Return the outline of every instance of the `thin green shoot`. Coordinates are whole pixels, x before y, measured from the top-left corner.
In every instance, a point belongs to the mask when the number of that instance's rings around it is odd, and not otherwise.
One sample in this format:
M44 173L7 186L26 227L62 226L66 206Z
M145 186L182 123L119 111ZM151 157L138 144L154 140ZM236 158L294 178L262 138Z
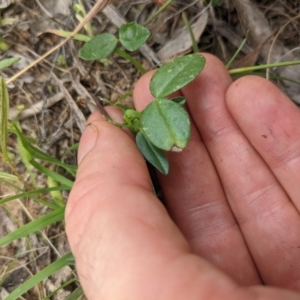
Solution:
M244 40L243 40L241 44L238 48L237 50L229 61L226 65L226 68L229 69L231 65L236 58L237 56L240 52L244 46L247 40L248 33L248 31Z
M10 67L21 59L20 57L14 57L12 58L4 59L0 61L0 71L6 68Z
M119 103L119 102L121 98L121 97L116 101L112 101L108 99L103 98L100 100L106 104L117 107L118 108L119 108L124 111L128 109L129 109L133 108L131 107L130 106ZM130 91L129 93L131 93Z
M169 1L166 1L164 5L163 5L151 16L147 19L143 25L144 26L148 25L151 22L163 11L172 3L172 0L167 0Z
M77 287L65 300L75 300L82 299L79 297L82 297L84 293L83 294L83 289L81 287Z
M55 34L56 35L62 37L67 38L71 36L71 32L62 30L47 30L46 32ZM75 40L85 42L91 41L89 40L92 38L84 34L77 34L72 38Z
M11 186L23 192L18 194L4 197L5 198L0 199L0 205L2 205L7 202L22 198L29 197L33 200L47 207L52 209L56 209L60 206L54 203L50 203L36 197L35 196L35 195L44 194L49 192L58 191L64 191L69 190L69 187L62 185L54 187L39 189L27 192L22 190L22 189L6 181L3 182L7 185Z
M71 189L73 185L73 181L70 180L66 178L66 177L59 174L58 173L51 170L46 167L43 166L39 163L34 160L31 160L30 163L38 170L42 173L46 175L51 177L58 182L59 182L63 185L65 185L69 187Z
M39 283L59 270L68 265L68 261L71 256L72 258L72 253L68 253L43 269L14 290L6 299L7 300L15 300L22 296L25 293Z
M3 161L8 164L10 165L9 155L7 146L8 138L8 125L9 105L9 97L5 81L1 76L0 78L0 148L2 153Z
M127 92L123 95L119 97L118 102L120 102L127 98L128 97L132 96L133 95L133 91L129 91Z
M59 221L63 221L65 208L61 207L43 216L24 225L0 239L0 247L3 247L12 242L16 240L38 231L42 229L47 226ZM45 234L44 237L46 237Z
M67 155L71 153L73 152L71 151L77 151L79 146L79 143L76 143L74 144L67 149L62 156L61 160L64 164L64 161Z
M56 190L51 191L50 193L52 197L53 201L56 205L60 207L64 207L65 206L65 202L62 195L61 191L56 189ZM58 182L53 178L49 176L47 178L47 183L50 188L54 188L59 186Z
M0 182L2 178L3 179L16 181L20 181L18 177L14 175L4 172L0 172Z
M56 293L60 290L61 290L66 287L77 281L77 279L76 278L72 278L72 279L66 282L60 286L52 292L47 295L48 296L43 299L44 300L48 300L52 297L55 296Z
M297 61L281 62L268 64L264 65L260 65L256 66L246 67L234 69L232 69L228 71L230 75L238 74L241 73L254 71L258 70L262 70L270 68L282 67L296 65L300 64L300 60L295 60Z
M146 71L142 65L139 62L126 52L120 49L121 48L116 48L114 52L121 57L126 59L132 63L136 68L136 69L140 71L141 74L145 74L146 72Z
M22 140L17 134L17 148L20 155L21 160L25 167L30 177L31 182L35 189L36 188L38 187L37 183L35 179L35 175L33 174L32 167L30 163L30 161L32 158L30 154L27 150L23 144Z
M18 228L18 229L12 232L0 239L0 247L4 246L19 238L26 237L26 243L30 248L30 243L28 237L29 234L37 231L43 228L48 225L53 223L53 218L51 218L54 212L59 213L59 208L53 212L48 214L48 221L46 216L41 217L40 219L34 220L23 203L19 200L17 200L19 205L22 209L26 215L31 221L31 222ZM43 231L40 231L43 239L47 242L49 246L58 257L60 257L60 254ZM14 219L16 224L20 225L17 219L8 211L7 212L13 220ZM64 218L64 210L61 217L60 215L60 219L57 218L54 220L59 221Z
M64 168L67 172L74 176L75 176L77 168L76 166L68 165L55 158L33 146L31 142L28 141L20 130L20 129L15 123L13 127L13 133L14 133L21 139L24 146L33 158L42 160Z
M194 53L199 53L199 50L196 39L195 38L192 28L189 21L188 20L185 12L183 12L182 15L183 20L185 25L186 26L189 33L190 37L192 41L192 48Z
M87 14L84 6L82 0L78 0L78 3L75 3L73 7L74 11L75 11L75 15L78 21L81 22L82 22L84 18L85 18ZM92 28L91 22L87 22L84 26L84 28L89 36L93 36L94 35L93 30L93 26Z
M0 281L0 286L2 286L4 281L5 281L10 272L13 272L11 271L15 270L17 263L18 265L17 257L16 257L12 259L11 260L5 268L5 270L2 274L1 272Z

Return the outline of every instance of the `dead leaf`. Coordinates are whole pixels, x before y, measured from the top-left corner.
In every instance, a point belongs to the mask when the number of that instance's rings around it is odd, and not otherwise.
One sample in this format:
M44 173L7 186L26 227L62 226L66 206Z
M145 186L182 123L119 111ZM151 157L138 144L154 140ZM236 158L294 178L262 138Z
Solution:
M157 54L160 59L164 61L166 61L185 52L191 48L192 46L192 41L188 31L186 27L182 32L173 39L169 41L166 45L159 50ZM208 14L207 10L205 10L194 24L191 25L195 38L196 41L198 42L203 32L206 27L208 18Z

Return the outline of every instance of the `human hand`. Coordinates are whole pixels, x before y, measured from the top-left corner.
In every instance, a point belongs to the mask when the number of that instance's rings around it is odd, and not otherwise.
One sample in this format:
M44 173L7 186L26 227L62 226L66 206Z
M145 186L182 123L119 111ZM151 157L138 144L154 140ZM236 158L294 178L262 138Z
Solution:
M266 80L258 77L244 77L232 83L230 77L221 62L211 55L205 54L207 61L205 69L196 80L181 91L187 99L187 106L192 122L192 134L190 143L182 153L167 153L170 164L170 173L166 176L158 174L165 201L165 206L153 195L151 182L144 160L135 145L131 135L106 122L97 111L89 118L87 127L81 139L78 156L79 166L77 177L68 201L66 215L66 230L82 286L89 299L144 299L202 299L206 300L215 299L300 299L300 183L300 111L277 88ZM134 98L136 109L141 110L153 99L148 88L152 72L140 79L135 89ZM108 108L108 112L116 119L121 118L114 108Z

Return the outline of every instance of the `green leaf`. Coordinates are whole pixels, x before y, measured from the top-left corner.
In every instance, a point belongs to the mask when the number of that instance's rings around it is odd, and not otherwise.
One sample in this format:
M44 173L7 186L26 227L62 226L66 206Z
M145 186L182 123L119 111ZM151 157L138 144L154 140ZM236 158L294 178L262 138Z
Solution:
M18 138L22 140L23 145L33 158L40 159L51 163L59 166L63 168L68 172L73 175L75 175L77 168L77 167L72 165L68 165L55 158L33 146L31 142L27 140L21 131L17 123L13 123L13 131L18 137Z
M169 169L169 165L168 161L163 152L163 151L155 146L150 142L147 139L141 132L138 132L136 136L136 142L139 149L147 161L153 165L155 167L162 173L165 175L168 174Z
M149 104L142 113L142 132L150 142L160 149L168 151L176 151L178 152L185 148L190 138L190 122L188 114L180 104L167 99L157 99Z
M198 54L192 54L177 58L163 65L153 76L150 83L150 89L151 93L154 97L159 98L165 97L187 85L189 83L194 80L204 67L205 63L205 59L202 55Z
M109 55L113 53L115 49L117 44L117 40L115 36L111 34L107 33L103 33L94 37L89 41L81 48L79 52L79 56L83 59L88 60L100 60L108 57Z
M18 181L20 181L20 180L17 176L4 172L0 172L0 180L3 179Z
M78 280L79 279L73 278L72 279L67 281L62 284L57 288L46 296L46 297L42 299L45 300L54 299L58 297L59 297L58 294L59 291L64 289L64 288L69 286ZM52 297L56 295L57 293L57 297ZM66 300L69 298L64 299ZM78 300L78 299L79 298L75 299Z
M134 22L126 24L124 24L120 27L119 32L119 36L121 44L128 50L130 51L134 51L144 44L149 37L151 33L150 32L147 28L140 25Z
M49 225L59 221L63 220L65 208L63 207L55 210L25 225L10 233L4 237L0 239L0 247L2 247L10 243L15 240L23 237L27 235L35 232Z
M0 61L0 71L6 68L11 66L17 62L22 58L19 57L15 57L6 59Z
M67 186L70 188L72 188L73 184L73 182L67 178L43 166L34 160L31 160L30 162L32 166L33 166L42 173L43 173L48 176L53 178L55 181L59 182L63 185Z
M9 296L4 299L9 300L15 300L25 293L33 287L40 282L53 274L64 267L68 265L68 261L71 256L72 258L72 253L69 253L64 256L60 258L46 267L35 275L16 288Z
M38 187L36 180L35 175L32 170L32 166L30 164L30 160L33 158L27 150L23 143L23 140L17 134L17 148L18 152L20 155L21 160L25 167L28 173L31 180L32 185L36 188Z
M0 78L0 149L2 153L3 159L6 162L10 161L9 160L9 156L7 148L8 130L8 125L9 105L9 97L5 81L1 76Z
M81 287L77 287L70 295L69 294L65 300L76 300L81 299L82 295L84 294L82 289Z
M13 200L22 198L27 197L32 197L33 199L34 200L41 203L45 206L48 206L49 208L56 209L57 207L57 205L52 204L42 200L38 201L35 196L35 195L42 194L54 191L69 191L70 189L70 187L62 185L60 186L49 188L39 189L32 191L28 192L24 192L14 195L10 196L0 199L0 205L2 205L5 203ZM9 185L16 189L17 189L17 186L13 185ZM8 186L8 182L4 182L7 184Z
M181 105L182 107L186 102L186 98L182 96L180 96L170 99L171 100L174 102L176 102L176 103Z

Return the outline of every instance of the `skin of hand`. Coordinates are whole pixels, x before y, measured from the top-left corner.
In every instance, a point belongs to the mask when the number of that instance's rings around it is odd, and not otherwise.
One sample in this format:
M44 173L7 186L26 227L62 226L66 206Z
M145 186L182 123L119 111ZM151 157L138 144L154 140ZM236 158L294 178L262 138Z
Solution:
M246 299L300 299L300 111L277 87L263 78L252 76L243 77L233 82L222 63L212 55L204 54L207 61L203 72L191 83L179 92L187 98L187 109L191 116L192 133L189 145L180 153L167 153L171 169L167 176L158 174L165 201L164 205L155 197L145 162L135 145L133 136L109 123L97 112L91 115L80 142L78 157L79 167L75 183L69 198L66 211L66 229L71 249L76 259L76 266L81 283L88 299L128 300L177 299L191 300ZM149 91L149 84L153 71L141 77L135 88L134 101L137 110L141 110L153 99ZM117 121L121 120L120 112L111 107L106 110Z

